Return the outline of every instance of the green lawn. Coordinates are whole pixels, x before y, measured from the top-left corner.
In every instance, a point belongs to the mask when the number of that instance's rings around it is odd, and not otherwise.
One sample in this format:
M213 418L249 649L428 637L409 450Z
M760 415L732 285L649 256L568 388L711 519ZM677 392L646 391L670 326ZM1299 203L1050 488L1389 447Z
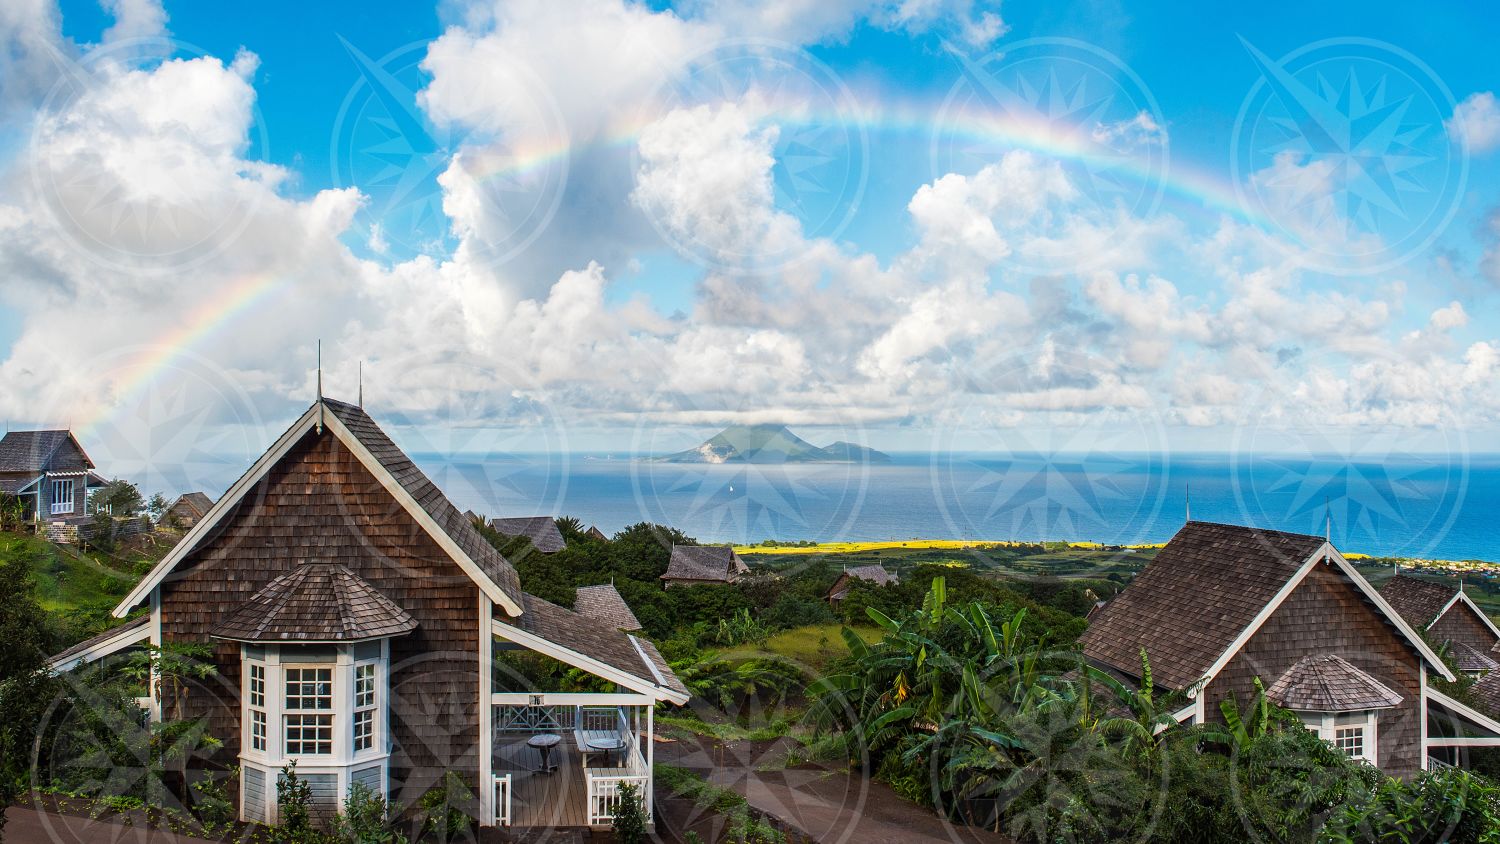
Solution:
M770 656L777 657L820 671L832 660L848 654L839 624L824 624L793 628L771 636L763 645L745 644L721 653L723 659L733 662ZM863 627L852 628L866 643L878 640L881 634L879 628Z
M70 547L60 547L32 536L0 533L0 555L8 559L24 558L34 581L34 593L42 607L59 620L64 638L78 640L118 623L109 613L139 579L142 565L148 567L153 548L139 549L115 555L81 553Z

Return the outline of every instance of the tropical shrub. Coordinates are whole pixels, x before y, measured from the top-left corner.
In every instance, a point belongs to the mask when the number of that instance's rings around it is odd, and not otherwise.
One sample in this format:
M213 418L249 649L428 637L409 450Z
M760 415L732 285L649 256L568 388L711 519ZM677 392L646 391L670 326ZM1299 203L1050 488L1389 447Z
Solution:
M467 834L473 821L466 811L474 796L463 776L455 771L448 771L438 785L425 792L419 800L419 808L423 817L422 834L424 838L429 836L440 842L447 842Z
M621 783L618 788L619 801L615 809L613 820L613 830L616 840L625 844L641 844L649 839L643 798L639 787L631 783Z

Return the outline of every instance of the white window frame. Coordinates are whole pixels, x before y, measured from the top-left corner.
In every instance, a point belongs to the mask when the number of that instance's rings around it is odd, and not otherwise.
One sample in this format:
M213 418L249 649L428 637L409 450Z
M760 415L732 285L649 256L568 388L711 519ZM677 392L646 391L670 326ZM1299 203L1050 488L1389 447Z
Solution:
M52 515L69 514L75 512L75 481L71 478L52 478L51 483L51 496L50 511ZM66 489L66 496L60 495L60 490Z
M1296 712L1306 727L1322 739L1339 748L1339 730L1359 729L1363 731L1363 745L1361 754L1348 754L1353 758L1378 767L1379 750L1378 739L1378 709L1346 712Z
M275 644L242 646L241 764L267 773L268 788L273 788L280 768L295 759L299 773L336 775L339 795L347 794L354 772L378 765L382 795L389 786L389 641L381 640L377 653L370 653L372 642L327 646L335 650L331 661L311 661ZM331 671L331 707L326 709L288 708L286 681L290 670L321 669ZM289 715L331 716L331 746L328 754L287 753L286 720ZM355 711L372 712L370 747L356 750L354 733ZM357 678L360 671L373 669L372 697L365 706L358 706ZM258 747L254 714L263 712L265 717L264 747ZM275 805L268 808L274 822ZM356 650L363 655L355 660Z

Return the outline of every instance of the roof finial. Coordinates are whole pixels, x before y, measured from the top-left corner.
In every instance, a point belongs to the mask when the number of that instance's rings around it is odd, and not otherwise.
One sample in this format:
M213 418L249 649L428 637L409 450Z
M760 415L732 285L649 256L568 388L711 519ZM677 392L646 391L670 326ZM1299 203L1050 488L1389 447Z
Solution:
M1325 495L1325 541L1331 542L1331 501L1329 497Z
M317 427L317 433L321 435L323 428L323 398L322 379L321 356L321 339L316 340L316 381L318 412Z
M363 386L362 371L363 363L362 359L359 363L358 372L358 392L357 404L362 410L363 404L362 398L363 392Z
M1189 482L1186 486L1186 491L1185 522L1192 522L1191 513L1191 486Z

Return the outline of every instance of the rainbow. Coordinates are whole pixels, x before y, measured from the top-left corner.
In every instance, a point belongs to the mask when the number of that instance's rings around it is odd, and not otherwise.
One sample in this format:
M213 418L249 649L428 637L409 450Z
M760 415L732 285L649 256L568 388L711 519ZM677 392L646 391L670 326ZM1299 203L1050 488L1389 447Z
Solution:
M943 113L943 137L1000 153L1009 150L1026 150L1046 157L1101 167L1145 185L1159 183L1163 198L1185 212L1201 213L1205 209L1261 227L1275 227L1257 210L1246 208L1228 176L1175 160L1151 166L1143 156L1102 155L1099 144L1080 143L1082 132L1060 133L1044 118L1021 118L998 110L966 109ZM641 112L618 120L596 139L578 145L565 136L519 145L503 155L484 156L471 164L471 174L480 180L523 178L568 158L577 148L632 148L659 114ZM875 136L930 139L934 133L935 108L914 104L887 104L857 113L820 112L801 109L759 114L761 122L788 130L824 130L841 127Z
M271 274L253 274L236 279L220 289L214 297L200 300L176 328L149 343L137 346L134 356L119 368L109 400L102 402L92 415L75 432L81 435L90 434L120 408L127 407L163 372L186 354L198 343L244 315L277 293L290 288L288 277Z

